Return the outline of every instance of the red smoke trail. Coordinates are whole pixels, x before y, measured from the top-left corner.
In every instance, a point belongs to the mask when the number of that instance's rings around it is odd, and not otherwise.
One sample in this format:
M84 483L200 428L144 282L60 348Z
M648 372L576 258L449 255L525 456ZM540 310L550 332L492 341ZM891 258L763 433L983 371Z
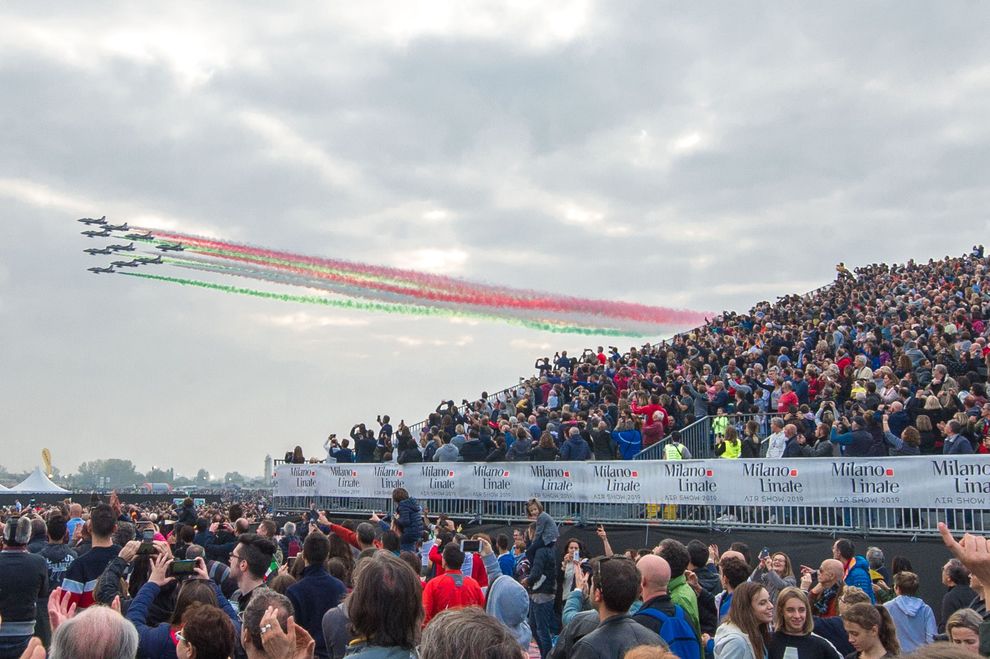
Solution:
M412 294L422 299L496 307L563 312L577 312L628 319L662 325L689 325L704 321L704 313L631 303L585 299L566 296L550 296L542 293L474 284L448 277L386 267L368 265L333 259L325 259L259 248L151 228L143 228L152 232L156 238L175 241L190 245L236 252L245 255L240 257L226 255L218 258L237 260L275 269L386 291L408 295ZM373 276L393 278L440 290L439 292L426 290L412 291L408 288L286 265L258 261L251 256L272 259L280 259L315 266L346 270Z

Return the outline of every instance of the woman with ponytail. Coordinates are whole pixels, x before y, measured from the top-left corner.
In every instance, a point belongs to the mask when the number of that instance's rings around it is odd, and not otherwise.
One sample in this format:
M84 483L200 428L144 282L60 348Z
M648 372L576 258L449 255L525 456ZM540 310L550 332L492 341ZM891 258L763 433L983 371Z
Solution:
M885 607L863 603L853 605L842 614L844 626L849 637L849 641L856 651L847 655L845 659L883 659L896 657L901 653L893 622Z
M774 606L767 591L762 585L752 582L746 582L735 588L730 608L725 622L718 627L715 637L714 654L715 659L767 659L770 639L769 626L773 619Z

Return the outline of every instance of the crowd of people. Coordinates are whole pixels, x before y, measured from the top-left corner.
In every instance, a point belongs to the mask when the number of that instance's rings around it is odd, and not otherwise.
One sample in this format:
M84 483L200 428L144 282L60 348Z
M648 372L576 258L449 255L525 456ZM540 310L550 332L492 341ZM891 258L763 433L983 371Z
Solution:
M614 346L589 348L577 357L562 351L535 361L535 374L500 394L463 402L443 401L415 433L403 420L394 427L388 415L377 418L377 428L356 424L345 438L330 435L316 461L355 462L606 460L628 458L668 437L658 457L677 460L693 457L672 433L705 416L713 416L713 453L724 458L750 457L861 456L990 453L990 406L986 389L990 348L990 273L982 245L966 256L898 265L876 264L850 271L841 265L835 283L805 295L790 295L754 306L748 313L725 312L698 328L659 344L634 347L624 353ZM288 462L306 462L301 446L285 455Z
M990 656L984 584L990 584L990 541L969 534L958 542L941 526L948 552L940 575L947 591L921 599L919 574L900 556L888 562L881 547L868 547L861 554L852 540L840 538L824 548L820 565L794 565L787 553L764 548L757 553L738 541L725 550L696 540L684 544L670 537L649 548L613 548L605 528L599 527L594 548L560 534L560 528L536 499L528 502L529 525L490 534L471 531L447 516L430 517L404 489L392 492L392 515L375 514L368 520L332 520L314 505L303 515L275 519L255 502L196 506L190 498L175 508L123 505L116 496L83 509L79 504L37 505L4 519L0 558L0 658L71 659L195 658L200 659L407 658L434 659L608 658L619 659L787 659Z

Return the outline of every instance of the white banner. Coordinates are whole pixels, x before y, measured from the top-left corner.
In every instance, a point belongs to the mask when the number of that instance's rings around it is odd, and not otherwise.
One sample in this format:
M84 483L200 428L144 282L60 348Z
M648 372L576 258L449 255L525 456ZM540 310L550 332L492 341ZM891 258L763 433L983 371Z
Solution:
M544 501L644 504L673 504L849 507L978 509L990 507L990 459L977 455L848 459L810 458L763 460L621 461L536 463L526 462L490 463L328 464L278 465L275 476L275 496L326 496L388 498L395 487L403 487L418 499L482 499L496 501L523 501L534 497Z

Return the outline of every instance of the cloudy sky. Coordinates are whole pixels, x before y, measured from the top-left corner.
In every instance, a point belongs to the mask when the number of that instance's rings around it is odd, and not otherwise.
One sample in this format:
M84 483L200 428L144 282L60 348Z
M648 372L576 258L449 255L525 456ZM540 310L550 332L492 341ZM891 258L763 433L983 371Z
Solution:
M458 399L509 385L545 353L598 343L492 323L409 318L297 306L119 277L91 276L77 217L90 216L204 234L297 252L416 269L556 293L706 310L744 309L756 301L816 287L831 279L834 265L956 255L987 236L990 201L990 5L980 2L796 3L342 2L274 12L267 3L64 4L6 3L0 6L0 331L1 463L11 469L33 467L46 446L63 472L96 457L129 457L143 470L155 465L261 474L265 454L279 455L296 444L315 453L326 435L385 412L412 423L446 397Z

